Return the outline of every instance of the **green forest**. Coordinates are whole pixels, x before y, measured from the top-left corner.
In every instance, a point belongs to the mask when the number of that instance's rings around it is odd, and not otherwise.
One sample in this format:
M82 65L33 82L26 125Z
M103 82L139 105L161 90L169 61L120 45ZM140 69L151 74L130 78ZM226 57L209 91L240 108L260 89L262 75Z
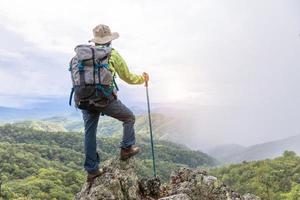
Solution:
M46 124L38 129L34 127L34 123L27 122L24 124L7 124L0 127L0 199L11 199L28 200L32 199L51 200L55 199L64 200L73 199L74 194L80 190L85 180L86 176L82 166L84 158L83 151L83 140L84 136L82 132L69 132L57 130L55 126ZM155 138L155 144L157 163L157 173L163 182L168 181L171 171L183 166L194 168L204 168L210 171L211 174L217 177L234 190L242 194L247 193L252 193L262 198L262 200L300 200L300 157L293 152L289 151L285 151L282 156L274 159L269 159L222 166L218 166L220 163L213 158L199 151L193 151L184 146ZM144 177L152 175L152 164L150 150L150 143L148 135L141 131L137 135L137 143L141 146L143 151L136 158L138 176ZM121 138L120 134L116 133L110 136L98 136L97 143L102 162L109 158L116 157L120 154L118 146Z
M79 191L85 180L85 173L82 168L84 158L83 153L83 133L73 132L54 132L40 131L29 128L20 127L8 124L0 127L0 174L1 191L0 196L3 199L39 199L43 200L52 199L72 199L75 193ZM199 151L193 151L183 146L171 142L156 140L155 146L158 169L157 175L164 181L168 180L171 172L181 166L196 167L210 167L216 165L217 161L211 157ZM152 166L150 150L150 142L148 136L141 134L137 134L137 143L141 146L143 151L138 155L136 159L138 174L143 177L152 175ZM98 137L97 143L102 162L109 158L119 156L119 150L118 146L122 135L114 134L116 135Z
M252 193L260 197L264 200L300 200L300 157L291 151L285 151L282 156L274 159L269 159L258 161L248 162L244 162L240 164L235 164L218 168L212 169L211 173L222 180L225 184L229 186L233 189L241 193Z

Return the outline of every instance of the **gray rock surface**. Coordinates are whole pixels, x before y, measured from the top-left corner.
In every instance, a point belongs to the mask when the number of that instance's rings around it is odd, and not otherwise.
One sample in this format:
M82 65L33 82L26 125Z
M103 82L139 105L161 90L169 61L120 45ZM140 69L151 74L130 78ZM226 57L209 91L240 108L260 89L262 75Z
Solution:
M161 184L160 179L157 177L153 178L142 178L139 182L139 186L140 192L143 198L144 197L150 197L159 198L157 197L161 196L161 188L160 190Z
M248 194L243 195L243 199L246 200L255 200L260 199L258 197L252 194L246 193Z
M157 200L191 200L191 198L186 194L176 194L178 195L174 195L166 197L164 197Z
M259 200L261 199L253 195L249 196L250 195L243 196L233 191L221 182L215 177L208 175L206 171L198 169L194 169L194 170L186 168L180 168L179 170L175 171L171 174L171 178L169 194L173 195L176 194L182 194L182 193L186 194L193 200L252 200Z
M75 196L74 200L121 200L125 199L136 200L140 200L141 198L139 191L138 179L135 168L135 163L134 159L123 161L119 160L118 158L114 158L107 161L103 164L103 169L105 173L101 176L96 178L91 186L87 183L85 183L81 191Z
M250 194L241 195L233 191L221 182L216 177L210 176L205 170L195 169L181 168L172 173L170 183L162 185L158 177L149 179L143 178L139 179L136 174L135 163L135 159L130 159L126 161L121 161L117 158L114 158L107 161L102 165L105 172L102 176L96 178L92 185L85 183L81 191L75 196L74 200L158 200L156 199L163 200L260 200L260 198Z

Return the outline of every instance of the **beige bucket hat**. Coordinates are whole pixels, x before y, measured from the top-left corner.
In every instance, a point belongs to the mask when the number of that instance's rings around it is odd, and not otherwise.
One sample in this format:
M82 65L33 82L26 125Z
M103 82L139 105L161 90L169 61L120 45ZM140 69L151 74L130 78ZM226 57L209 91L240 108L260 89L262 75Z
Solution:
M100 24L101 25L97 25L93 30L93 31L94 38L88 41L90 42L93 42L99 44L105 44L113 40L118 38L119 36L120 35L116 32L111 32L110 27L106 25Z

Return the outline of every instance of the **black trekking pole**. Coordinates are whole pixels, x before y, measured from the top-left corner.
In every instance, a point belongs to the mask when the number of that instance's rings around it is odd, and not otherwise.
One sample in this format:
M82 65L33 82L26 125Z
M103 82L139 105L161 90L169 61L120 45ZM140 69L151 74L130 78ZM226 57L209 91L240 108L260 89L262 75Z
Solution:
M148 112L149 126L151 141L152 156L153 164L153 174L155 178L156 176L156 167L155 162L154 147L153 141L152 126L151 118L150 109L149 97L148 88L148 81L146 81L145 84L146 90L147 100Z

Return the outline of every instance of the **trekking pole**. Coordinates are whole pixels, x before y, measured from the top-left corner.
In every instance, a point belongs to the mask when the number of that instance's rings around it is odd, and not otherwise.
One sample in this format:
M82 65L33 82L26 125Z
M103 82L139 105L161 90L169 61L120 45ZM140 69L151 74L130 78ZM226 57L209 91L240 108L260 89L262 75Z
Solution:
M147 100L148 112L149 126L151 141L152 156L153 164L153 174L155 178L156 176L156 169L155 162L154 147L153 141L152 126L151 118L150 109L149 97L148 88L148 81L145 82L146 92Z

